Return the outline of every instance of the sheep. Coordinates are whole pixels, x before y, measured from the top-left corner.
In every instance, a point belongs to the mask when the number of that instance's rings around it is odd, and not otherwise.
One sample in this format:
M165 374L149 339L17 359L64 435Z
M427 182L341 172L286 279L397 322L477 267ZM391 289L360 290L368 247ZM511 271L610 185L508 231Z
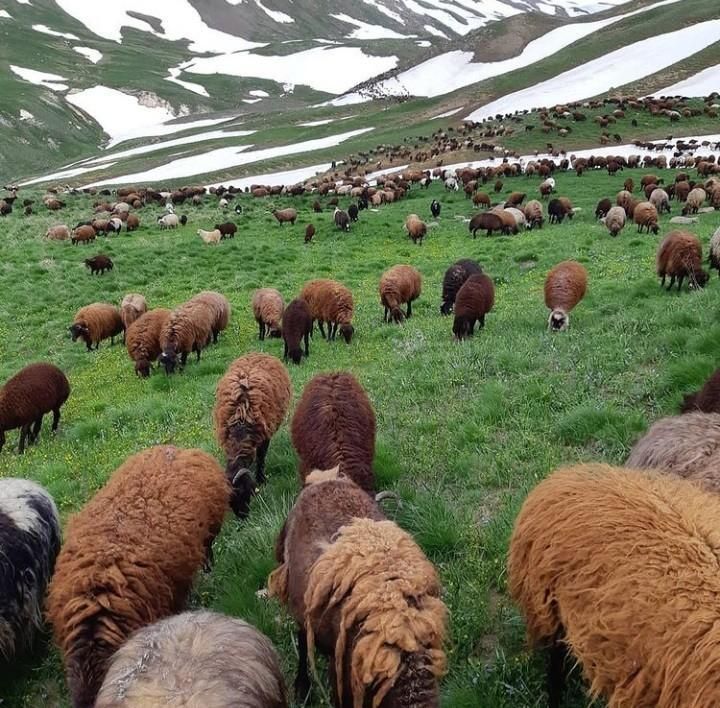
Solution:
M90 243L96 239L96 233L92 226L84 225L75 229L71 237L71 244L76 245L79 243Z
M516 192L512 192L509 196L505 203L506 209L508 206L512 207L516 207L522 204L526 196L526 193Z
M182 214L179 221L180 225L184 226L187 224L188 220L188 219L187 215L183 214Z
M501 207L495 207L491 212L498 215L503 224L502 233L508 235L512 234L515 235L518 233L518 225L515 218L508 210Z
M655 207L658 213L661 214L664 212L670 213L671 211L669 200L669 196L666 191L660 188L655 188L650 195L649 200Z
M348 215L351 222L358 222L358 216L359 212L357 204L351 204L348 208Z
M227 328L231 314L231 305L225 296L219 293L212 291L204 291L192 297L190 302L197 302L206 305L210 310L212 314L210 321L212 331L213 343L217 343L219 334Z
M612 201L608 198L602 198L598 203L595 211L595 215L596 219L602 219L606 217L612 206Z
M284 307L284 302L282 296L276 289L268 288L262 288L255 291L252 298L252 307L255 319L259 327L259 337L260 341L264 340L266 336L275 337L281 337L280 323L282 318Z
M104 275L106 271L111 271L114 266L113 261L107 256L102 253L91 258L85 259L84 264L91 272L92 275L97 274Z
M211 556L212 542L219 532L229 503L229 486L221 469L213 457L201 450L185 450L169 446L157 446L131 456L115 471L102 489L70 520L48 593L47 612L56 642L62 651L67 680L74 708L92 708L112 655L134 631L181 610L185 604L196 572Z
M6 665L19 655L33 646L36 636L43 630L42 611L46 591L60 547L61 534L59 515L55 504L48 492L34 482L23 479L6 477L0 480L0 577L0 594L2 598L2 612L0 616L0 657Z
M281 210L273 209L271 213L275 218L280 226L288 222L292 225L294 225L297 218L297 213L296 209L292 208L286 208Z
M506 207L503 211L508 214L512 216L515 222L515 229L514 233L517 233L518 229L523 229L527 228L526 218L524 213L522 210L515 207Z
M334 706L373 707L439 706L438 681L447 668L443 647L447 624L447 610L440 597L441 589L436 571L411 536L383 516L375 503L349 480L322 478L304 488L288 517L276 545L277 568L268 579L269 594L278 597L298 623L299 666L296 682L296 700L302 704L309 691L308 656L313 660L316 647L329 657Z
M202 229L198 229L197 234L203 241L207 245L215 245L219 244L222 239L222 235L221 231L216 229L212 231L206 231Z
M551 177L544 180L539 186L539 190L541 197L546 197L550 195L555 189L555 179Z
M319 201L315 200L313 203L313 211L316 213L321 213L323 210L322 206Z
M337 228L342 231L348 232L350 229L350 220L348 214L344 211L336 207L333 214L333 220Z
M718 273L718 278L720 278L720 228L718 228L710 239L710 245L709 249L710 251L709 258L711 271L714 267Z
M350 372L335 372L316 375L305 387L296 407L291 424L291 439L300 460L299 472L301 485L312 470L339 468L339 473L351 480L368 493L374 493L375 479L372 467L375 447L376 427L375 413L367 394L355 377Z
M651 230L655 234L659 232L658 219L658 213L654 205L647 200L636 205L633 214L633 219L638 227L637 232L642 233L642 228L646 228L648 234Z
M120 311L121 319L126 333L129 326L148 310L146 300L143 295L135 293L131 293L124 296L121 302Z
M686 413L694 411L700 411L704 413L720 413L720 370L716 370L699 391L692 394L685 395L683 401L681 408L681 413Z
M458 291L455 304L455 316L453 324L453 333L456 340L461 341L466 338L473 336L476 321L478 321L480 329L484 327L486 314L491 311L494 305L494 285L492 280L484 273L470 275Z
M562 223L565 217L572 218L573 212L568 199L566 198L555 198L550 201L548 205L549 223Z
M472 199L474 205L477 207L483 206L489 209L491 205L490 197L487 193L483 192L476 192Z
M604 219L605 225L612 237L616 237L623 228L626 221L626 214L624 209L619 206L611 206Z
M168 321L172 313L169 309L157 308L141 315L126 328L126 346L130 359L134 361L136 374L143 378L147 378L150 374L152 362L156 361L161 354L160 335L162 330Z
M449 267L445 273L443 280L442 293L442 302L440 308L441 315L448 315L452 312L458 291L466 280L472 275L482 273L482 268L476 261L469 259L461 259Z
M288 304L283 313L282 322L282 335L284 342L284 361L287 362L289 357L296 364L300 364L303 354L300 344L304 339L304 356L309 357L309 337L313 329L313 319L307 302L301 298L296 298Z
M694 187L689 193L685 202L685 206L682 210L682 215L686 216L690 214L697 214L699 209L703 204L707 197L705 190L700 187Z
M354 304L352 294L349 289L337 281L326 279L316 279L306 283L301 290L300 299L307 301L313 322L317 320L321 335L330 341L335 339L339 324L341 333L346 342L350 344L354 330L351 323L354 310ZM327 337L324 328L325 323L329 324Z
M214 225L214 230L220 231L222 239L227 239L234 238L237 230L236 224L232 222L226 222Z
M634 182L632 178L627 178L624 182L624 187L623 185L624 190L625 190L631 193L634 192Z
M508 559L509 592L525 617L530 644L550 646L548 680L550 708L559 707L563 689L565 654L571 650L590 684L592 700L602 696L610 706L632 706L636 708L670 708L676 706L713 706L716 702L717 624L713 622L720 585L717 570L720 554L716 532L720 503L714 496L686 481L635 470L624 470L602 465L581 465L557 471L538 485L526 499L514 526Z
M537 200L531 200L526 203L524 210L525 220L526 218L527 229L531 230L536 227L542 229L544 221L544 217L542 203Z
M422 276L415 268L409 265L396 265L387 270L381 277L379 285L379 291L381 302L384 308L384 322L402 323L404 319L412 315L412 302L420 297L422 290ZM400 306L407 302L407 313L403 313Z
M440 215L441 211L441 204L437 200L433 200L430 206L430 210L432 217L437 219Z
M666 275L671 277L667 290L671 289L677 278L678 284L678 291L680 291L684 278L688 276L689 288L704 287L710 276L701 268L702 256L702 247L698 237L688 232L679 230L670 232L661 243L657 251L656 266L657 274L661 279L661 288L665 285Z
M189 352L195 352L199 362L202 349L209 345L212 338L212 321L215 316L206 303L194 301L188 301L174 310L161 329L159 343L161 352L159 360L168 375L174 372L179 360L180 368L185 368Z
M131 232L137 230L140 225L140 220L138 216L134 214L128 214L126 222L126 228L127 232Z
M486 230L486 235L491 236L494 231L498 231L503 232L505 227L500 215L494 212L483 212L472 217L469 223L469 230L475 240L478 230Z
M179 218L173 213L169 213L171 214L166 214L160 217L158 217L157 222L161 230L168 229L173 229L177 228L180 222Z
M292 385L287 370L279 360L272 356L260 353L250 353L233 361L217 385L213 415L215 436L227 459L226 476L232 488L231 507L238 517L245 518L249 512L249 503L256 485L265 484L265 461L271 438L279 428L286 416L292 396ZM256 460L256 474L253 482L249 467Z
M199 705L215 707L241 705L245 708L287 708L286 691L279 658L270 640L243 620L203 610L179 614L157 622L136 632L112 657L95 704L95 708L126 708L160 704L166 706Z
M49 228L45 234L45 238L51 240L67 240L71 238L70 229L65 225L56 225Z
M304 241L306 244L311 242L316 232L315 226L312 224L308 224L306 227Z
M115 217L107 221L106 230L108 235L111 233L120 234L122 229L122 225L123 223L121 219Z
M114 338L123 332L124 328L119 309L113 305L102 303L93 303L78 310L69 329L73 343L79 339L86 344L87 351L91 351L94 344L97 351L100 342L109 337L111 341L111 345L114 344Z
M544 288L545 305L550 309L548 324L551 331L556 332L566 330L569 326L569 313L583 298L587 289L587 271L581 264L575 261L564 261L553 267L546 277Z
M423 240L427 233L427 225L415 214L411 214L406 217L404 227L413 243L419 243L422 245Z

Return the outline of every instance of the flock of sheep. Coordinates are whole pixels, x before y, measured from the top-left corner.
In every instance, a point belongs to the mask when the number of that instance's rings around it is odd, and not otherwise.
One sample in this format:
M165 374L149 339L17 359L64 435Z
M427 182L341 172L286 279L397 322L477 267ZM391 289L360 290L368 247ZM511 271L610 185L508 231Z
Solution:
M62 543L58 512L49 493L28 480L0 479L0 601L0 655L9 661L30 644L46 615L62 657L74 707L172 705L180 694L186 704L233 706L241 693L246 707L281 708L289 704L278 655L268 639L242 620L205 611L183 612L197 571L211 568L213 543L230 508L240 520L251 514L251 499L266 481L265 466L270 441L288 416L293 394L289 373L278 357L254 352L234 360L216 385L213 430L225 457L225 470L206 452L163 445L132 454L67 525ZM682 415L658 422L635 447L624 470L593 464L554 472L530 493L516 522L508 560L509 591L525 616L530 642L549 649L550 706L561 705L566 652L580 661L593 695L606 697L612 706L715 706L720 690L715 674L719 543L713 519L720 506L714 494L720 487L720 371L698 392L685 398ZM394 708L439 706L439 682L446 670L447 610L437 572L412 537L383 515L373 469L376 428L374 408L360 383L348 371L317 375L306 385L291 417L291 439L299 459L299 493L278 537L268 589L297 621L298 669L294 693L299 703L309 696L315 653L326 655L334 706ZM207 290L172 309L149 309L142 294L129 293L118 306L96 302L78 310L69 332L90 350L121 335L138 376L148 377L156 361L170 375L219 338L233 315L226 297ZM549 159L438 174L447 189L463 189L474 204L489 207L469 220L469 232L505 233L544 228L546 207L550 223L561 223L575 212L568 197L555 197L554 171L564 167ZM275 288L257 289L250 304L260 338L282 338L285 362L301 363L316 323L323 337L353 343L354 297L348 286L332 279L309 280L288 304ZM628 179L614 202L604 197L595 213L616 237L628 218L654 234L672 199L683 203L681 218L692 219L705 206L720 206L720 183L713 176L714 159L691 163L706 179L701 188L684 172L666 189L654 174L641 180L648 202L636 200ZM20 429L20 450L37 441L44 415L52 413L54 431L71 390L66 375L51 363L30 364L0 389L0 449L7 430ZM495 284L477 261L463 258L447 268L442 285L441 315L454 314L452 330L457 341L471 336L495 305ZM588 271L577 261L562 261L547 273L544 292L550 330L561 332L588 289ZM431 172L409 171L370 187L351 180L343 194L357 200L346 211L334 204L334 226L345 233L363 209L402 198L413 185L430 183ZM148 190L117 190L123 205L101 203L107 217L79 224L71 234L79 243L129 226L130 210L151 202L201 200L205 191L187 187L178 198ZM702 287L707 281L699 240L688 231L669 232L658 248L657 276ZM385 322L403 323L422 292L422 275L413 265L397 264L381 275L378 289ZM480 185L522 174L542 177L537 200L517 191L494 207ZM432 226L413 213L404 222L408 237L420 245ZM199 234L207 244L234 236L237 227L231 221ZM720 271L720 230L711 239L710 262ZM592 158L568 163L579 175L602 165ZM297 222L297 209L273 210L279 225ZM183 223L170 209L158 220L162 228L175 228ZM619 156L602 164L613 175L629 163ZM47 237L65 240L72 232L52 227ZM233 190L216 193L227 209ZM429 210L438 219L442 204L435 198Z

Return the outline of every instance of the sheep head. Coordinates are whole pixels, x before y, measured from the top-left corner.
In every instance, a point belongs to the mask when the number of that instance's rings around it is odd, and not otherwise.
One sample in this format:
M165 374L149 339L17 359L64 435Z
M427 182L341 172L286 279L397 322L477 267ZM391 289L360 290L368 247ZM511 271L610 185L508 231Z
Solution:
M135 366L135 370L137 375L142 378L146 378L150 376L150 371L151 367L150 362L146 359L141 359L136 362Z
M350 345L354 332L354 328L351 324L347 323L340 326L340 331L346 343Z
M69 331L71 335L71 339L74 343L79 338L85 338L89 337L89 332L88 328L85 324L79 323L75 323L69 327Z
M168 348L161 353L159 360L165 369L167 375L168 375L174 372L177 364L177 355L174 348Z
M566 330L569 325L569 317L567 313L559 308L551 312L549 317L548 324L551 331L557 332Z
M228 463L226 470L227 477L232 489L230 500L230 505L232 510L239 519L245 519L249 514L249 505L252 498L256 492L256 486L251 471L246 467L239 467L240 461L237 459Z
M690 283L689 285L690 289L699 289L703 288L707 283L709 279L709 274L701 269L697 269L691 273L690 278Z

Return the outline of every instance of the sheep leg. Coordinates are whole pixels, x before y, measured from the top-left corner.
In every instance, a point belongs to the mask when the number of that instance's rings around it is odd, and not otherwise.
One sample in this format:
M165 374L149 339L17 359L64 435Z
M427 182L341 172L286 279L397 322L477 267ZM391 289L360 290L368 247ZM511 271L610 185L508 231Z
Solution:
M212 334L213 340L213 342L215 345L218 341L219 331L217 330L213 330ZM198 360L199 358L199 351L198 353Z
M678 283L678 292L680 292L684 279L684 274L683 274L679 276Z
M288 348L287 341L285 341L284 344L284 350L283 357L283 361L287 363L288 359Z
M324 324L323 320L318 320L318 327L323 338L327 339L323 324Z
M672 275L671 278L670 283L667 288L667 291L670 291L675 283L676 279L675 275ZM664 280L663 283L664 285Z
M389 313L387 306L385 306L384 309L384 323L387 323L388 321L388 311ZM718 272L719 278L720 276L720 270L719 268Z
M22 426L20 433L19 448L18 450L19 454L24 454L26 441L29 437L31 433L30 429L31 423Z
M484 328L485 324L485 316L484 314L480 316L479 321L479 326L480 328Z
M258 320L259 330L259 341L263 341L265 337L265 325L263 321L262 320Z
M547 676L548 704L549 708L559 708L564 690L565 678L565 662L567 654L567 650L565 644L561 641L562 637L562 629L558 629L549 652Z
M305 629L299 629L297 637L298 639L298 669L295 682L295 694L296 702L302 704L306 704L310 691L310 680L308 666L308 654L307 637Z
M305 356L308 357L309 355L309 334L307 331L304 335L304 346Z
M259 447L257 451L256 464L256 483L259 485L266 483L266 478L264 473L266 456L269 448L269 440L265 440Z
M665 287L666 277L665 273L663 273L661 283L661 287ZM719 271L719 278L720 276L720 269Z
M184 368L186 364L188 356L188 352L183 352L181 355L181 368Z
M407 308L407 312L406 316L407 318L411 317L412 313L412 301L408 301Z
M53 417L52 430L53 432L57 431L60 419L60 408L58 408L53 410Z
M43 416L41 415L34 423L31 433L30 443L35 444L39 436L42 426Z
M205 556L203 566L203 572L207 573L211 572L214 563L213 542L213 538L208 538L205 543Z

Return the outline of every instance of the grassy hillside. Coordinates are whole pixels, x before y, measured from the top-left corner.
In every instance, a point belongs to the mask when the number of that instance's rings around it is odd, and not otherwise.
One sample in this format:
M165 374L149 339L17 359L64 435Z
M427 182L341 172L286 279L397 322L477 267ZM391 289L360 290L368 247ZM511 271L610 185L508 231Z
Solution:
M505 554L513 519L527 491L557 466L585 459L622 463L632 443L653 420L676 410L681 394L697 386L718 364L720 284L715 276L703 292L668 293L660 289L653 270L656 247L669 228L664 216L660 236L637 235L631 225L615 240L591 217L598 198L614 195L625 176L639 181L641 171L625 171L620 178L598 173L556 175L558 194L569 195L580 210L573 221L516 236L470 239L463 219L473 212L463 194L448 194L438 185L375 212L364 212L349 235L333 230L329 213L311 214L312 199L244 200L237 238L214 248L204 246L194 233L223 217L210 200L202 208L188 208L189 224L177 233L160 233L153 225L157 209L143 209L141 231L82 247L43 241L42 234L57 218L72 224L90 214L89 199L69 196L69 208L58 215L11 216L3 220L3 298L0 321L0 381L33 360L51 360L68 372L73 390L56 437L45 426L39 444L18 458L14 432L0 458L0 475L33 478L48 487L65 518L83 505L130 453L161 443L201 447L223 460L212 433L211 413L216 383L232 359L251 350L282 354L278 339L259 343L250 308L251 291L260 286L278 287L288 302L309 278L333 276L354 292L356 337L350 346L313 339L309 360L291 370L295 401L313 374L340 369L352 371L367 390L378 416L376 467L379 488L396 490L403 506L391 515L414 536L440 571L451 616L448 677L443 681L443 706L450 708L527 708L545 706L543 659L524 648L522 621L506 596ZM296 460L285 424L271 442L267 466L269 480L244 524L229 517L216 545L214 570L199 580L191 602L243 617L267 632L281 652L289 683L295 668L292 623L274 602L257 596L273 566L272 543L297 491ZM235 310L222 340L179 375L138 380L123 347L105 345L90 354L68 339L67 329L77 308L93 301L119 302L126 292L144 292L151 306L175 306L203 288L225 292ZM452 319L439 315L441 280L446 267L463 256L477 259L496 282L496 307L475 339L458 345L451 338ZM43 647L20 668L14 666L0 678L0 695L8 708L68 705L59 658L54 649ZM547 333L542 288L547 270L563 259L578 259L589 269L589 292L572 316L571 330L558 336ZM376 284L384 269L409 262L422 272L425 288L411 319L402 326L383 325ZM440 199L444 210L422 246L412 246L401 228L406 213L426 216L432 198ZM301 209L298 226L279 228L268 214L269 206L292 203ZM113 257L116 269L104 277L91 277L82 265L83 259L100 251ZM720 221L716 211L689 228L706 244ZM504 189L534 192L536 184L523 177L506 181ZM590 703L578 680L567 705L579 708ZM313 245L303 245L304 225L311 220L319 229ZM324 705L320 692L313 705Z

